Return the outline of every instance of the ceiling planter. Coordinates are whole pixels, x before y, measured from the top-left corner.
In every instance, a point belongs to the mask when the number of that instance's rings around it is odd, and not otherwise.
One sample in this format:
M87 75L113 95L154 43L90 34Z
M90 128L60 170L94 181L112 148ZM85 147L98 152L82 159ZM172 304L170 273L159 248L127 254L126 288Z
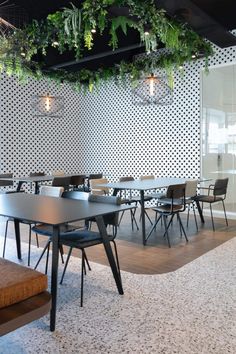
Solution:
M50 15L43 21L35 21L21 29L16 29L12 34L0 36L0 69L6 71L9 75L14 74L21 80L27 80L29 76L37 78L47 77L53 80L67 82L76 90L85 90L93 91L101 82L113 78L117 81L129 77L134 87L143 75L149 75L155 69L164 69L168 75L168 80L173 80L173 71L182 66L184 62L193 61L193 56L198 57L200 52L205 59L205 65L208 66L208 57L213 53L211 45L181 22L168 18L163 10L157 9L152 0L129 0L125 1L119 0L84 0L79 9L72 4L70 8L65 8ZM76 61L83 57L84 49L90 50L93 46L95 39L106 31L110 34L109 44L113 50L119 48L119 39L117 34L120 29L126 35L130 27L139 33L141 43L145 45L146 53L154 52L161 46L167 48L168 52L155 58L151 56L129 62L123 61L118 65L107 68L99 67L95 70L82 69L76 72L70 72L61 69L49 70L45 66L44 60L50 48L54 47L60 54L68 50L73 51ZM112 13L114 7L121 10L120 15Z

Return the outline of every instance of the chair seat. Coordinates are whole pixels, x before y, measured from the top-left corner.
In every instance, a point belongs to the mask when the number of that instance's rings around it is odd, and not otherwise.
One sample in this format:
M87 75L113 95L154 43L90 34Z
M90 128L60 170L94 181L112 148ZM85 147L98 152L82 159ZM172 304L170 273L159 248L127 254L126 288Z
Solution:
M134 202L138 203L136 202L141 202L141 197L139 196L133 196L129 199L128 199L130 203L134 203ZM151 196L145 195L144 197L144 201L149 201L153 198Z
M194 199L199 201L208 203L212 203L220 201L224 200L223 199L223 198L219 196L203 195L199 195L194 198Z
M171 213L175 213L183 209L183 206L181 205L173 205L172 209L170 204L165 204L167 205L162 205L155 208L152 208L153 211L164 213L168 213L166 214L173 212Z
M53 231L53 227L49 225L45 224L39 224L31 228L33 229L31 230L40 235L47 236L52 236ZM69 224L65 224L60 226L60 234L77 230L78 229L83 228L76 225Z
M95 232L87 230L82 230L80 231L75 231L66 233L62 233L60 236L60 243L64 245L68 245L70 247L80 248L84 248L98 244L102 243L102 238L99 232ZM111 242L114 238L114 236L110 235L108 237Z

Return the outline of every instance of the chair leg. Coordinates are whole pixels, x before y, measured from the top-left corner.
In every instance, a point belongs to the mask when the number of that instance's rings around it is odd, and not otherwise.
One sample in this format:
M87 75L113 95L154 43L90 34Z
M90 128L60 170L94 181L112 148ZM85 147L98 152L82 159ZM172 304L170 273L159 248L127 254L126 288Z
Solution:
M124 210L121 214L118 224L119 227L122 220L124 214Z
M31 247L31 225L29 225L29 239L28 254L28 266L30 266L30 261Z
M151 225L153 225L153 223L148 214L146 210L145 211L144 210L145 214Z
M167 216L164 215L164 222L165 230L164 237L166 234L169 248L171 248L169 236L168 229L170 225L173 218L173 216L169 222L168 227L167 226Z
M38 269L37 268L44 254L48 248L49 245L51 241L49 240L48 240L39 258L34 268L34 269Z
M224 200L222 200L223 207L225 218L226 224L228 227L228 222L225 208Z
M67 257L63 271L62 276L60 282L61 285L63 282L63 281L65 274L68 264L72 251L72 249L74 248L70 247Z
M156 230L156 226L161 218L162 217L161 213L159 216L152 227L152 228L147 237L146 238L146 242L151 235L154 230Z
M213 231L215 231L214 222L213 218L212 207L210 203L210 205L211 219L212 223Z
M197 232L198 230L198 226L196 214L194 203L195 202L192 203L194 216Z
M36 232L35 237L36 235L36 240L37 248L39 248L39 243L38 234Z
M187 218L187 228L189 224L189 219L190 209L190 205L188 205L188 209Z
M132 217L131 215L131 217L136 226L138 232L139 228L135 217L136 208L133 212L132 209L130 209ZM133 227L132 225L132 229L133 231Z
M5 256L6 242L7 236L8 226L9 220L6 221L5 232L4 239L3 254L3 259Z
M64 264L64 258L63 257L64 253L63 246L61 245L59 245L59 249L61 257L62 264Z
M177 215L177 216L180 226L181 227L186 240L187 243L188 241L188 239L184 228L182 222L181 218L178 212ZM182 236L182 233L181 234Z
M85 251L84 250L84 255L85 261L89 270L90 272L91 270L91 269L87 256Z

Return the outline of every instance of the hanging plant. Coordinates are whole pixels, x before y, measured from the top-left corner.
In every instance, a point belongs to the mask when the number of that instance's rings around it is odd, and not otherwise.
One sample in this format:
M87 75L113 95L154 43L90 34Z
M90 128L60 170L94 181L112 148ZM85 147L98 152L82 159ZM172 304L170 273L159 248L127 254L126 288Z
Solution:
M19 79L24 81L31 76L37 79L46 76L53 80L68 82L77 90L83 90L87 88L90 92L99 85L99 81L114 78L116 82L129 76L133 86L144 73L149 73L158 68L164 69L169 77L169 85L173 86L173 71L192 59L193 54L203 53L206 69L208 65L208 57L213 54L211 45L184 24L167 17L164 10L157 9L153 0L84 0L80 9L71 3L71 8L66 8L49 15L45 20L39 21L34 20L22 30L17 29L8 37L0 36L0 71L5 70L8 75L16 75ZM117 31L121 29L126 36L128 28L136 29L140 36L140 42L145 45L146 53L155 52L160 44L168 49L165 55L152 56L138 59L131 62L123 62L110 68L100 68L94 71L83 69L72 73L65 70L49 71L44 71L44 56L46 56L50 47L56 48L60 54L68 50L74 50L76 60L82 57L85 47L89 50L93 47L94 37L93 33L98 32L101 36L106 28L110 36L109 44L113 50L119 48L119 42ZM112 6L125 7L128 11L128 16L109 17L109 8Z

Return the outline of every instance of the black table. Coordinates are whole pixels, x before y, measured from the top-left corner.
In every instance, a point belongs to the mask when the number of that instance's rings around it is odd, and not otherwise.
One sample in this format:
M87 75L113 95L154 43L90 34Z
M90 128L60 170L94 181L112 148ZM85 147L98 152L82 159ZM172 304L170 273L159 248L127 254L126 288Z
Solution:
M166 188L171 185L180 184L185 184L187 179L185 178L163 177L158 177L160 178L151 179L139 180L119 182L109 183L99 185L101 186L115 189L113 195L116 195L119 190L137 190L140 192L141 206L142 233L142 237L143 245L147 244L146 243L145 217L145 211L144 192L148 190ZM202 222L204 223L204 220L201 209L200 204L197 200L196 202L197 206L200 217Z
M52 247L52 271L51 284L52 306L50 320L50 330L55 331L56 315L57 289L58 267L58 250L60 225L70 222L81 220L88 218L95 217L99 230L103 239L103 243L108 260L114 277L119 294L123 294L123 290L121 280L107 235L106 228L103 219L103 215L113 212L123 211L131 207L122 205L123 206L109 204L90 202L82 200L74 200L63 198L57 198L32 194L19 193L0 195L0 215L14 218L16 243L17 245L18 258L21 259L21 253L20 234L19 223L22 219L38 223L44 223L53 226Z
M36 176L25 176L9 178L7 177L0 177L1 180L11 181L15 182L14 181L18 182L16 191L18 192L21 190L21 186L25 183L35 183L35 193L36 195L39 191L39 184L42 182L46 182L51 181L55 178L53 177L60 178L67 177L80 176L84 178L84 179L88 178L88 174L79 174L73 173L75 174L68 174L57 176L52 175Z

